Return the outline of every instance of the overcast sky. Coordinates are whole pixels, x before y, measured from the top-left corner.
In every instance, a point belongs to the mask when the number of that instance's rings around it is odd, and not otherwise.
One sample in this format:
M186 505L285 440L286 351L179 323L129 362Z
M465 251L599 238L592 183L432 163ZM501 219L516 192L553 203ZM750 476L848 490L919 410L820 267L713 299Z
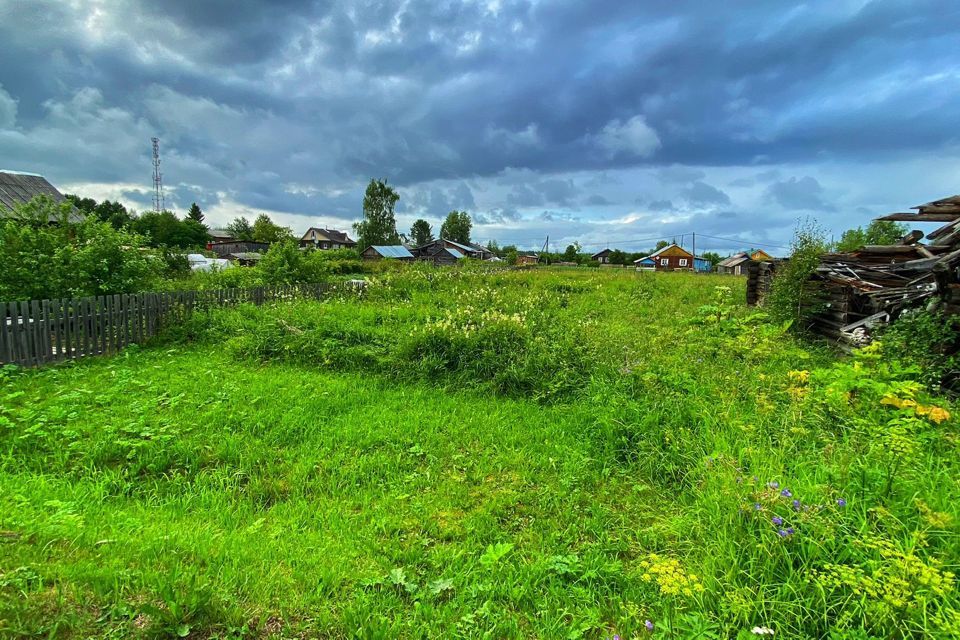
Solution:
M589 250L606 246L636 249L695 230L699 250L788 244L797 219L812 216L831 232L868 223L871 217L960 192L960 3L956 0L825 0L821 2L640 0L438 2L434 0L347 2L282 0L0 0L0 168L42 173L62 191L121 201L139 210L151 207L151 136L159 136L167 203L182 214L196 200L212 225L265 212L299 232L314 224L346 228L360 217L363 190L370 177L385 177L399 189L398 225L403 232L417 216L437 224L451 208L466 209L474 217L474 238L538 247L548 233L554 246L578 240Z

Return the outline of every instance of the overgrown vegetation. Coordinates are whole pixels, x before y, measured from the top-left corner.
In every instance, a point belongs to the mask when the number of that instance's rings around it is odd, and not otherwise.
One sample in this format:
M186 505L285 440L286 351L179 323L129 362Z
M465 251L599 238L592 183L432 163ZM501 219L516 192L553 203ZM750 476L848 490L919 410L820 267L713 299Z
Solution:
M791 244L790 258L778 267L770 292L765 304L772 316L781 321L791 321L801 330L806 328L806 320L820 309L823 302L821 296L822 292L819 284L810 280L820 261L820 257L830 249L824 229L811 219L799 223Z
M845 361L800 342L780 323L744 306L739 278L586 270L503 271L390 267L363 289L341 287L327 301L224 310L197 317L161 346L33 373L4 370L0 390L0 634L6 637L478 637L621 638L654 637L749 638L754 627L769 628L780 638L947 638L960 633L955 567L960 559L957 437L952 405L923 391L923 372L879 343Z
M23 300L109 294L141 290L153 286L164 276L169 263L138 250L146 243L143 237L126 229L119 229L92 216L78 223L70 222L71 205L68 200L58 204L48 197L40 197L18 208L15 217L0 219L0 300Z

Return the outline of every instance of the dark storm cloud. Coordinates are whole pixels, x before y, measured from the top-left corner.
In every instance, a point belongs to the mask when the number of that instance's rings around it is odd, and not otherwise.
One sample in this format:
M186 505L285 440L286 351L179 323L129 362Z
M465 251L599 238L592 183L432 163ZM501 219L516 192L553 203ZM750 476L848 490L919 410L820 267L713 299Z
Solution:
M704 182L697 180L682 192L688 202L695 206L729 205L731 201L728 195L723 191Z
M770 185L765 192L768 199L778 204L786 210L830 211L835 208L826 201L823 187L815 178L808 176L800 178L792 177L786 180L776 182Z
M960 48L960 4L952 0L847 0L805 4L735 0L729 3L493 0L486 2L284 0L58 1L0 2L0 34L5 58L0 68L0 157L5 165L49 174L56 181L149 186L149 136L160 136L172 203L221 203L308 215L357 216L365 180L385 175L402 190L401 212L439 217L454 208L481 210L484 221L517 224L543 210L558 219L583 205L632 209L638 193L652 210L674 211L674 204L714 211L709 220L738 221L718 214L740 209L742 223L750 209L715 184L757 192L769 204L788 210L832 211L836 194L815 178L785 166L893 161L956 147L960 106L957 67ZM649 169L651 180L625 196L616 172ZM748 175L713 176L714 168L756 166Z

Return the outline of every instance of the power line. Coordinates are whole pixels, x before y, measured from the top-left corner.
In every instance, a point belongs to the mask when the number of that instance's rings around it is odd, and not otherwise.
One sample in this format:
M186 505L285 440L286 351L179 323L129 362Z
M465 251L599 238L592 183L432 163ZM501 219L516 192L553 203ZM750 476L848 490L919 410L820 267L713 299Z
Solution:
M660 241L668 237L681 238L681 244L685 236L693 236L732 243L738 245L747 245L780 249L788 249L789 247L772 243L741 238L734 238L715 236L698 232L689 231L687 232L645 237L587 243L580 244L581 248L592 247L604 247ZM534 242L540 243L540 239L531 239L519 241L515 244L528 244L532 247Z

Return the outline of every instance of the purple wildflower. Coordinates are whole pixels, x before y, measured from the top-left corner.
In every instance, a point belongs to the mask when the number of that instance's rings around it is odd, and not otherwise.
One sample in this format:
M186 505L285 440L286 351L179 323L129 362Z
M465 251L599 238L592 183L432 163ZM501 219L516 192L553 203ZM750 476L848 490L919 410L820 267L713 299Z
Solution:
M778 535L783 538L788 537L786 536L790 535L788 531L783 529L779 529L781 530L778 530Z
M783 519L779 516L773 516L772 521L772 522L775 526L779 526L783 524Z
M759 511L762 509L762 505L759 503L755 503L754 505L754 509L757 511Z
M836 502L838 506L842 508L846 506L847 504L846 500L843 498L838 498Z
M792 527L788 527L787 529L787 533L790 535L792 535L795 533L795 529Z
M779 483L776 481L772 481L767 484L768 488L773 489L775 490L779 488Z
M654 628L654 623L648 619L649 620L645 620L644 625L647 631L652 632L653 632Z
M795 511L800 511L801 507L801 503L799 499L794 499L792 505Z
M784 488L781 492L780 494L782 497L791 498L793 494L792 493L789 489L790 488Z

